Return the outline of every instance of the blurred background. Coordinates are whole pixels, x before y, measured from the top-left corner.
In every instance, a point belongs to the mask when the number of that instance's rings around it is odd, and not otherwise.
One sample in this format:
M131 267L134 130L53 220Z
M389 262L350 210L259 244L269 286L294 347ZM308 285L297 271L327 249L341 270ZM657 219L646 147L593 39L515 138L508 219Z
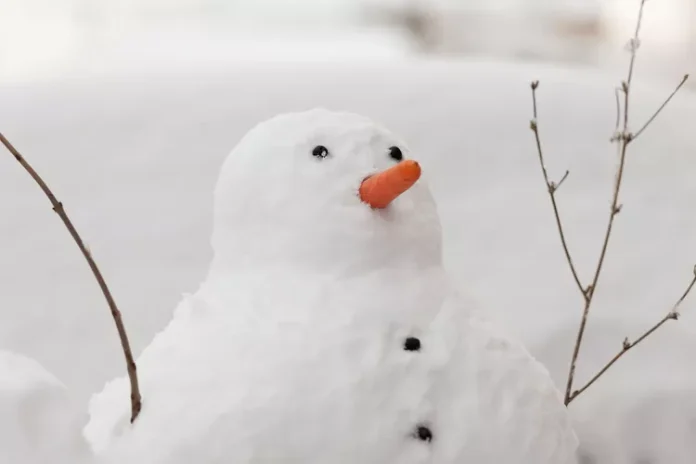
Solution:
M225 60L285 61L368 60L398 60L416 56L457 58L479 56L512 60L537 60L575 63L588 66L613 67L634 26L638 0L0 0L0 81L10 81L42 79L64 73L95 71L107 71L126 62L155 65L158 60L180 59L190 64L192 59L207 63ZM650 12L644 20L644 37L649 37L641 51L654 66L642 76L661 77L684 73L685 57L696 63L696 0L650 0Z

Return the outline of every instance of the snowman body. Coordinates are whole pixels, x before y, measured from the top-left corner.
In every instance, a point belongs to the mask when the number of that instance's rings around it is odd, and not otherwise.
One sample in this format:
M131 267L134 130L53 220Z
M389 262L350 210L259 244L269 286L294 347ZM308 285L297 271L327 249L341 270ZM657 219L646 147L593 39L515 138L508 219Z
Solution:
M170 325L152 341L137 361L145 400L142 414L132 427L127 423L127 379L115 379L91 403L91 421L85 432L105 461L155 464L224 463L448 464L471 463L568 464L574 462L576 442L565 407L547 372L518 344L498 333L451 285L442 266L440 225L427 187L417 184L380 212L363 205L355 193L366 176L400 162L386 155L397 142L405 152L404 143L364 118L318 110L278 118L252 131L225 162L216 193L214 259L208 276L198 291L181 302ZM282 178L320 143L336 158L318 160L289 183ZM300 158L254 171L252 159L290 150ZM242 180L249 169L258 175L250 186ZM283 140L284 131L292 135L290 141L261 144L261 140ZM335 160L337 167L323 166Z

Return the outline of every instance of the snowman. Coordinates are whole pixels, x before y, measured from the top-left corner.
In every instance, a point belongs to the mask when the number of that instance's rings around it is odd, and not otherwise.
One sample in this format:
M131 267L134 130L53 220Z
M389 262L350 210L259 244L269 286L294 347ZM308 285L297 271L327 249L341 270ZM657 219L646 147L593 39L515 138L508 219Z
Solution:
M172 320L137 359L144 401L141 415L132 426L128 419L128 383L125 377L112 381L92 399L85 435L104 462L142 464L249 464L272 463L325 464L565 464L575 462L576 438L560 395L545 369L518 343L498 332L451 284L442 263L442 236L436 206L417 164L403 140L363 116L319 109L277 116L253 128L224 161L214 195L213 259L206 277L195 294L186 296L176 309Z

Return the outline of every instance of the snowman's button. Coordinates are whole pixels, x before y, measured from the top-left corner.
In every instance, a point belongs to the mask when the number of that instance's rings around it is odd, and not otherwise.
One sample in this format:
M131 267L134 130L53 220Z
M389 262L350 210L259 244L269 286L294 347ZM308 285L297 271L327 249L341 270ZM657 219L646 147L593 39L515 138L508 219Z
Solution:
M414 337L407 337L404 343L404 349L407 351L419 351L421 347L421 343L419 339Z
M433 437L431 430L427 427L423 425L419 425L416 430L414 434L415 437L422 441L426 441L428 442L432 441Z

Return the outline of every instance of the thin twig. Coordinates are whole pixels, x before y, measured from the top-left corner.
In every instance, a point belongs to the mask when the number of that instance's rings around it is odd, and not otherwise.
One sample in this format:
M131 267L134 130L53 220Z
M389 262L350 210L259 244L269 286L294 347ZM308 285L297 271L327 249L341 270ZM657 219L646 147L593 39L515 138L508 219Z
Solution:
M138 381L135 361L133 357L125 327L122 320L121 314L101 273L90 252L86 246L66 213L63 205L55 196L51 190L41 177L1 132L0 141L9 151L39 186L51 203L54 211L62 221L82 253L94 275L107 302L116 326L126 361L131 390L131 424L138 416L142 406L142 401Z
M689 74L685 74L680 82L672 92L667 98L640 129L632 136L632 141L635 141L645 130L656 118L689 79Z
M587 287L585 303L572 355L566 387L564 401L567 406L570 402L577 362L586 328L590 309L606 256L615 218L621 210L619 203L619 196L624 173L627 148L632 139L632 135L628 131L630 94L633 75L639 39L639 33L643 15L645 0L641 0L634 36L631 40L630 45L631 56L626 81L622 82L622 89L624 96L623 121L623 131L618 137L620 148L619 166L617 170L608 221L598 261L591 284Z
M544 162L538 128L536 90L540 82L536 81L531 83L534 118L531 122L530 126L535 135L540 164L552 203L554 214L564 251L575 281L583 296L584 306L572 354L565 392L564 401L567 405L598 378L622 356L623 352L614 359L587 384L579 390L573 390L574 377L590 310L606 257L615 219L622 209L619 199L625 168L628 145L636 139L655 119L686 82L688 75L684 77L678 86L635 135L629 132L629 110L631 91L637 52L640 43L639 36L644 10L645 0L641 0L634 35L629 43L630 55L627 78L615 92L617 110L614 132L611 140L618 143L617 147L619 162L616 172L610 210L603 240L595 271L590 284L585 287L581 284L568 248L562 227L554 193L569 174L567 173L558 184L549 181ZM662 321L657 324L631 345L626 339L624 345L624 352L647 337L669 319L676 319L677 312L673 311ZM684 299L694 284L693 281L679 303ZM623 113L621 106L619 92L623 92ZM623 119L623 129L618 130Z
M569 174L567 170L561 179L558 183L550 181L545 164L538 126L538 121L536 91L539 84L538 80L531 83L533 106L533 119L530 123L530 127L534 134L536 143L539 160L542 172L551 201L557 226L565 256L572 274L574 280L581 293L585 296L585 291L579 277L570 252L566 239L555 195L556 192L567 178Z
M696 266L692 279L684 292L670 312L633 342L629 342L626 338L622 345L622 349L594 376L581 388L574 391L570 397L569 402L573 400L592 385L603 375L622 357L631 349L650 336L669 320L677 320L679 316L679 307L689 294L696 283Z
M614 132L615 134L618 133L619 128L620 124L621 111L620 104L619 89L615 87L615 94L616 112L616 116Z

